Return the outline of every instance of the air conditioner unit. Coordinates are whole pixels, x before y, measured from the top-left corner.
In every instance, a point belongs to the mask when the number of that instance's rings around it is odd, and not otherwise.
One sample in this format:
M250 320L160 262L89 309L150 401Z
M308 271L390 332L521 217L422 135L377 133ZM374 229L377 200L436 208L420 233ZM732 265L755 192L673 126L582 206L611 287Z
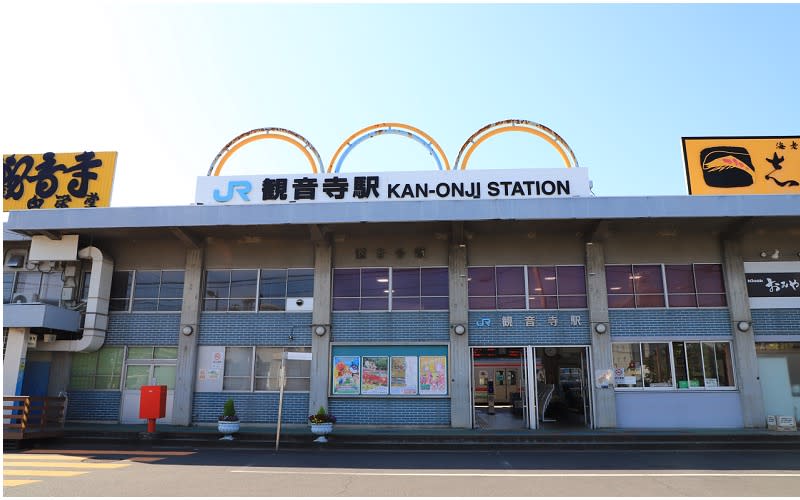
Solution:
M44 334L43 337L43 342L47 343L54 342L56 341L57 337L57 335L53 334Z
M286 300L286 305L285 310L288 312L309 312L313 310L313 297L288 297Z
M5 254L4 265L5 268L14 269L20 269L24 268L27 258L27 251L23 249L12 249Z

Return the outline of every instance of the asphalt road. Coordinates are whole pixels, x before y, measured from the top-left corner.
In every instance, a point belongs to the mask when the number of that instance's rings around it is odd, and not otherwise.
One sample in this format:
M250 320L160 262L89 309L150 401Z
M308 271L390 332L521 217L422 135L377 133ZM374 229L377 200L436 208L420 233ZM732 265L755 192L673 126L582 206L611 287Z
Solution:
M244 496L351 496L476 496L485 497L510 496L784 496L800 496L800 451L577 451L549 452L513 451L386 451L324 450L284 451L226 448L163 448L154 446L135 449L131 447L79 449L44 448L4 454L4 496L16 497L179 496L217 497Z

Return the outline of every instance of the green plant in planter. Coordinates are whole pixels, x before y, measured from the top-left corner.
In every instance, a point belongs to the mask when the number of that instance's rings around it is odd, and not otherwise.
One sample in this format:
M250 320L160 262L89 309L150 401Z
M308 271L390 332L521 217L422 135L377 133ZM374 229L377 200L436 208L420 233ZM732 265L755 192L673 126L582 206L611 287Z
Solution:
M320 406L320 407L316 414L310 415L308 418L309 422L313 424L330 423L336 423L336 418L332 415L326 412L324 406Z
M231 397L224 403L223 413L218 420L221 421L226 421L230 422L239 421L239 419L235 412L234 401Z

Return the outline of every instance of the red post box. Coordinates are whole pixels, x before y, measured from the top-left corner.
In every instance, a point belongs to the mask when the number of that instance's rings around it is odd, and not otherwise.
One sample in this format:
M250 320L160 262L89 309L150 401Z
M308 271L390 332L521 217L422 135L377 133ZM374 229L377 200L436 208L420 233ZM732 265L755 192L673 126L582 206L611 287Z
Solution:
M159 385L155 386L141 386L140 401L139 418L144 418L148 420L148 432L155 432L155 421L156 419L165 417L166 411L166 407L167 385Z

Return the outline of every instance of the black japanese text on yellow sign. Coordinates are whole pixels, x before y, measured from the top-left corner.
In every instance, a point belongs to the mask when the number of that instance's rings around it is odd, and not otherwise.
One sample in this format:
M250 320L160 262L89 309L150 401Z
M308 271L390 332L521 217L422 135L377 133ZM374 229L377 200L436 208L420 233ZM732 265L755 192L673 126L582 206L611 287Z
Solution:
M109 207L115 169L116 152L103 152L55 153L49 152L42 154L11 154L3 156L3 211L45 208L83 208Z
M689 194L698 195L753 194L800 194L800 134L793 136L755 137L684 137L682 141Z

